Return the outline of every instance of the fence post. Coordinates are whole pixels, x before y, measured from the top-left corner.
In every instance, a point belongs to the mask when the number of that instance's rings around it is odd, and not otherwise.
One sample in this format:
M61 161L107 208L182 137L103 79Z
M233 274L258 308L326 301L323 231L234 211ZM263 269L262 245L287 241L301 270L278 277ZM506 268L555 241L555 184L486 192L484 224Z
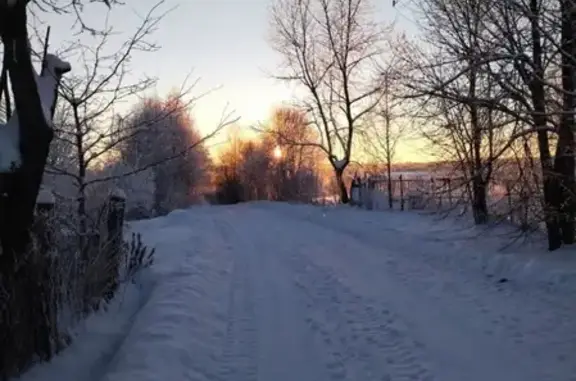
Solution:
M350 201L351 206L357 206L358 204L358 192L359 194L358 179L356 175L351 182L350 190L350 194L351 202Z
M508 213L510 219L510 223L513 224L515 223L514 220L513 204L512 197L512 193L511 188L508 182L507 182L505 186L506 186L506 195L508 203L509 212Z
M393 209L393 194L392 181L391 176L387 176L387 183L388 197L388 201L389 209Z
M435 180L432 176L430 179L430 190L432 202L432 207L437 209L438 208L438 204Z
M51 358L60 345L60 339L57 324L57 310L59 301L57 289L54 285L59 283L59 279L52 279L57 275L55 258L49 254L53 244L53 237L50 230L55 203L55 199L53 194L49 189L41 188L36 199L36 208L35 219L32 230L34 241L37 245L32 251L35 274L27 274L30 276L35 276L40 286L39 288L40 294L33 297L37 298L34 304L38 306L42 317L37 320L38 327L36 349L38 355L46 361Z
M452 193L451 180L450 178L446 178L446 184L448 195L448 205L450 209L452 206Z
M520 215L521 220L520 227L522 231L528 231L529 229L529 198L526 191L523 186L520 193L520 199L522 211L521 212L521 217Z
M350 198L350 203L349 201L350 206L354 206L355 204L354 195L355 197L355 178L353 178L351 182L349 190Z
M360 208L364 208L365 206L365 196L366 192L365 187L365 179L361 179L363 178L359 179L359 206Z
M404 192L404 187L403 176L401 175L399 176L400 188L400 196L401 200L400 210L403 211L404 211L405 207Z
M121 189L117 188L110 193L108 204L107 225L107 235L108 239L107 246L107 256L109 268L108 276L104 294L104 299L109 302L113 297L118 287L118 283L120 262L123 239L123 231L126 197L125 193Z
M439 209L442 209L443 203L443 197L445 190L445 179L441 178L440 180L439 178L440 185L439 183L438 203Z
M374 199L374 187L375 183L373 179L370 176L367 181L367 194L368 198L367 203L367 209L369 210L373 210L373 206L374 202L373 197Z
M39 192L36 203L36 233L38 233L38 237L41 250L43 253L47 254L51 243L52 237L48 228L49 224L49 219L51 218L55 203L55 199L53 194L50 190L42 189Z

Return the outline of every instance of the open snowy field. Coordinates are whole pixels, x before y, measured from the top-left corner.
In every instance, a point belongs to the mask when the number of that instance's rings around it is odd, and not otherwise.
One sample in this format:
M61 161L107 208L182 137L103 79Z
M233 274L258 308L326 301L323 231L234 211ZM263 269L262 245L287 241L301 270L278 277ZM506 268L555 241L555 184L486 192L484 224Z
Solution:
M499 251L505 241L498 229L480 236L461 221L445 221L409 212L371 212L350 208L279 204L265 202L219 207L204 206L171 213L166 217L133 223L131 228L143 233L145 241L157 248L155 267L111 306L107 314L95 315L82 327L74 344L50 364L38 366L23 377L22 381L180 381L184 380L221 381L558 381L576 380L576 262L567 251L554 254L538 253L539 247Z

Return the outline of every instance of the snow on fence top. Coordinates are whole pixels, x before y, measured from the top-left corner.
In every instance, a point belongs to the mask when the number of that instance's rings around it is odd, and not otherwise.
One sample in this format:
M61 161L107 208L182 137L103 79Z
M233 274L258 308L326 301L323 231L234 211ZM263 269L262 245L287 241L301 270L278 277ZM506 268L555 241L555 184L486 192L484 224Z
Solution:
M399 179L401 175L403 180L430 180L436 176L431 173L427 172L407 171L392 171L391 174L391 179L394 180ZM383 174L380 175L370 176L370 178L375 181L387 181L387 175Z
M126 194L122 189L118 187L114 187L110 192L110 197L124 200L127 198Z
M55 200L54 195L52 191L46 188L41 188L38 194L36 203L39 204L54 204Z

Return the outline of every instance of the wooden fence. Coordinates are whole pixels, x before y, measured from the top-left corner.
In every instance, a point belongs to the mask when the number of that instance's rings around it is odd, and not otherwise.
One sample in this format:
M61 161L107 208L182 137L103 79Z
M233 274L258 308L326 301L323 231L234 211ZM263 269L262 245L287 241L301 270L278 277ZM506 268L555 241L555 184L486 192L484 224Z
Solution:
M408 178L400 175L394 178L389 179L385 176L374 176L362 178L355 178L352 182L350 191L352 204L370 210L394 209L401 210L425 210L449 212L454 211L461 214L466 213L470 205L470 182L463 178L434 177L416 178ZM488 207L491 218L497 220L505 220L517 225L524 229L539 229L542 224L542 207L539 194L537 189L531 189L525 184L515 181L492 181L488 187Z
M37 199L35 219L31 232L31 245L26 257L22 259L27 264L25 277L34 280L35 288L38 292L30 292L24 278L4 279L1 286L7 298L0 309L0 337L5 348L0 355L0 379L5 380L19 375L37 360L48 360L70 343L70 337L67 331L73 326L63 324L64 316L73 313L76 317L71 319L77 322L102 302L110 299L118 287L119 274L123 247L123 233L125 198L118 191L111 195L104 206L106 222L102 231L92 232L89 238L69 235L55 216L55 199L49 191L42 190ZM87 242L83 246L80 242Z

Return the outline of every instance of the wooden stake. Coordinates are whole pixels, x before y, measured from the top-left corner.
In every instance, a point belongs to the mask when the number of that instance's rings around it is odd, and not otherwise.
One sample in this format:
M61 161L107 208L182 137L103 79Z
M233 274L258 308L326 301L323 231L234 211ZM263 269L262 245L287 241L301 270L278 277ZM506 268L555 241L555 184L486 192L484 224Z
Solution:
M43 75L46 67L46 57L49 44L50 30L51 30L50 26L48 26L45 37L43 49L42 64L41 72L40 75Z

